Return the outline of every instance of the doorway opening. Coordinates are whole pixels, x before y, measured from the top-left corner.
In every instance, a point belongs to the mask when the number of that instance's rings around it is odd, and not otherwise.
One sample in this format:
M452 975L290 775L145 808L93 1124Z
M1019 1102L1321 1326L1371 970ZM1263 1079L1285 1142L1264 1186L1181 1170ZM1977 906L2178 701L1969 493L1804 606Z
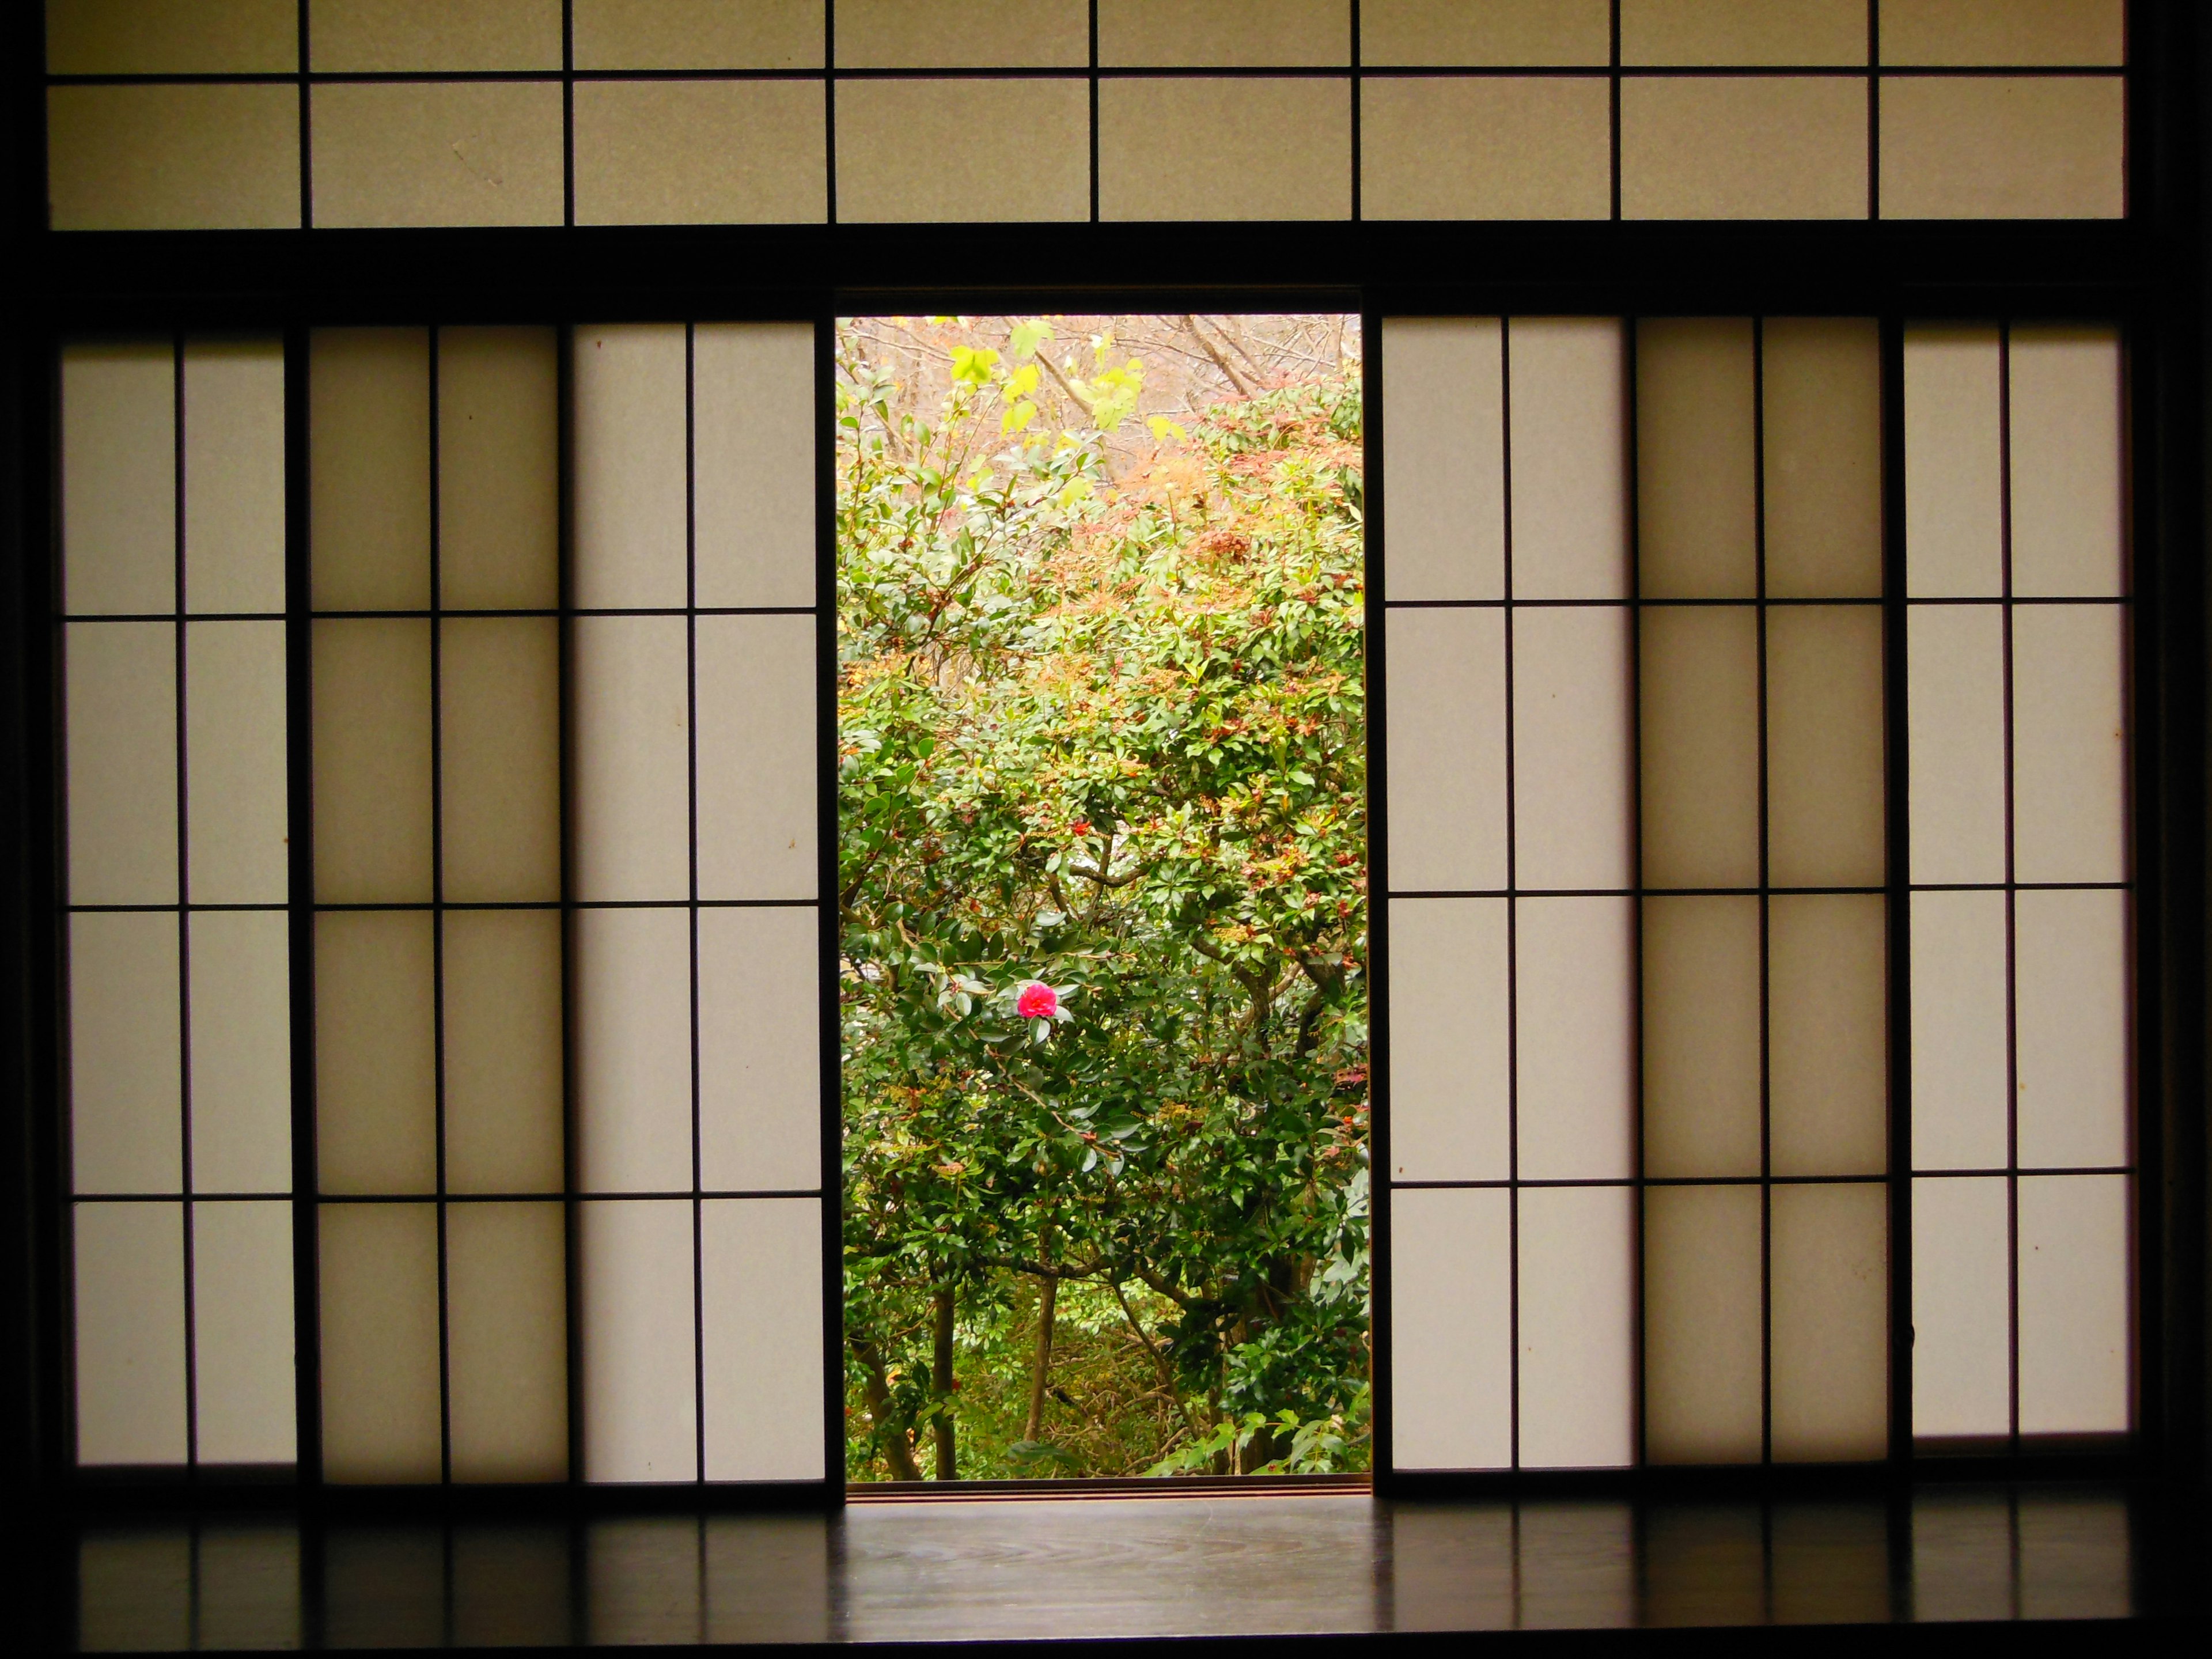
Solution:
M1370 1466L1366 726L1364 687L1364 459L1358 319L1308 315L881 317L842 320L836 340L836 507L847 1466L856 1482L1349 1473Z

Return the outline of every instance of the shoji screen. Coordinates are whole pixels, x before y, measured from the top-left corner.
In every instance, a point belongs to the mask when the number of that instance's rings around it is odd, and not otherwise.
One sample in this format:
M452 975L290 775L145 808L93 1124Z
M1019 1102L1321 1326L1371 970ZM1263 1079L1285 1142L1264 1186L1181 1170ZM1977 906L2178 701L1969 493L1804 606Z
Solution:
M1887 1444L1886 968L1879 349L1869 322L1512 320L1393 321L1384 328L1382 454L1389 1179L1394 1463L1403 1470L1878 1457Z
M814 335L808 326L672 325L581 328L574 334L571 715L572 1044L585 1477L606 1481L811 1480L825 1474L823 1357L822 911L817 878L817 601L815 533Z
M83 1465L288 1465L295 1460L285 637L284 362L275 341L197 339L71 346L61 359L62 650L64 673L68 1132L72 1170L76 1457Z
M1912 977L1914 1413L1922 1442L1978 1444L2126 1431L2132 1420L2130 1277L2133 1194L2126 696L2129 626L2119 342L2112 330L2020 326L1911 329L1905 342Z

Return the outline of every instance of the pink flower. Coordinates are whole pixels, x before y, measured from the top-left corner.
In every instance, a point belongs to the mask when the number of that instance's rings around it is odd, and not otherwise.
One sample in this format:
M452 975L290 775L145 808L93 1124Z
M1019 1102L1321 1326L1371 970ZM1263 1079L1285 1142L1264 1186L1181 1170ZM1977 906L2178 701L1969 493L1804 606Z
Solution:
M1024 1019L1048 1019L1056 1018L1060 1011L1058 993L1050 985L1041 982L1031 982L1020 992L1017 1003L1017 1014Z

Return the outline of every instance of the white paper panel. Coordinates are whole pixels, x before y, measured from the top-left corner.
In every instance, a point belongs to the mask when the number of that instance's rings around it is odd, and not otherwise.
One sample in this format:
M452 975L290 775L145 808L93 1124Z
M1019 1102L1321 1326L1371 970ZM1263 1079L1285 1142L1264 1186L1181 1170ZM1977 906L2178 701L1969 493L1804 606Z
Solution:
M176 607L175 374L173 348L167 341L70 345L63 350L61 369L61 471L64 608L74 615L171 612Z
M1792 606L1771 608L1765 617L1768 882L1776 887L1880 886L1886 878L1886 811L1883 617L1875 606Z
M203 1463L289 1464L296 1458L292 1205L287 1200L200 1203L194 1206L194 1307L198 1455Z
M178 919L173 913L80 913L69 918L70 992L70 1153L74 1190L82 1193L173 1193L179 1190L182 1160Z
M574 1052L577 1071L578 1171L584 1191L689 1191L693 1184L689 912L673 908L620 908L577 911L573 934Z
M1508 1176L1508 1027L1506 902L1505 899L1396 899L1389 902L1389 1090L1391 1177L1395 1180L1498 1180Z
M1654 1463L1755 1462L1761 1455L1762 1407L1761 1218L1759 1189L1752 1186L1705 1187L1674 1186L1649 1188L1644 1197L1644 1400L1647 1457Z
M1387 620L1388 878L1391 891L1496 890L1505 885L1505 778L1502 613L1492 610L1392 611Z
M699 896L710 899L811 898L816 894L818 859L816 830L817 783L816 620L805 617L702 616L696 623L698 738L696 773Z
M1382 460L1390 495L1384 562L1386 598L1393 600L1493 599L1504 596L1504 416L1498 319L1390 319L1384 323Z
M1626 395L1620 323L1613 318L1514 319L1510 321L1513 588L1516 599L1609 599L1627 595Z
M445 1179L448 1193L560 1192L564 1163L564 974L562 918L557 909L448 910L443 921L441 991L443 996Z
M315 917L315 1150L320 1192L352 1194L429 1194L437 1187L434 960L434 918L427 910L323 911Z
M191 1178L196 1190L215 1192L286 1192L291 1189L290 917L276 911L195 912L189 921L191 1037Z
M1767 1049L1770 1169L1778 1175L1883 1174L1887 1164L1887 951L1886 899L1880 894L1776 894L1769 899L1767 952Z
M2131 1425L2130 1332L2130 1218L2127 1176L2023 1177L2019 1183L2020 1431L2028 1434L2125 1431Z
M1630 884L1632 800L1629 614L1626 608L1578 607L1564 609L1518 608L1513 612L1515 880L1518 889L1616 889Z
M2117 331L2107 327L2022 327L2013 330L2010 341L2009 386L2013 592L2021 596L2090 597L2121 594L2125 580L2121 351Z
M539 1481L563 1480L568 1473L566 1237L562 1206L557 1202L451 1204L447 1215L447 1365L453 1476L456 1481Z
M185 346L185 590L187 609L195 612L283 612L286 597L284 362L280 339L190 341Z
M1749 318L1653 318L1638 321L1636 337L1638 569L1639 593L1645 598L1750 598L1757 592L1757 441L1753 329ZM1662 82L1642 83L1645 98L1662 96Z
M82 1204L75 1206L74 1263L77 1458L87 1465L181 1463L187 1458L182 1206L174 1202Z
M444 619L441 623L441 784L440 821L442 891L447 902L548 902L561 894L561 697L558 623L545 617L491 617Z
M1765 592L1769 598L1878 597L1882 593L1882 358L1879 325L1874 318L1769 318L1761 324L1760 391Z
M1777 1462L1873 1461L1886 1455L1888 1430L1888 1360L1887 1191L1880 1184L1777 1186L1771 1194L1771 1449Z
M1760 880L1759 669L1756 614L1749 606L1644 607L1639 616L1639 747L1643 880L1648 887L1753 887Z
M1911 898L1912 1161L1915 1170L2003 1167L2007 1160L2007 948L2004 895L2000 892L1916 892Z
M1508 1467L1511 1460L1509 1206L1506 1192L1497 1188L1410 1188L1391 1194L1391 1373L1394 1389L1393 1462L1399 1469L1475 1469Z
M1917 1437L2002 1435L2009 1431L2007 1189L2002 1178L1916 1179L1912 1194L1913 1431Z
M705 1476L709 1480L818 1480L823 1476L821 1201L816 1198L708 1201L702 1208L701 1258L703 1319Z
M726 1191L818 1189L822 1184L821 916L815 906L702 909L699 916L701 1180L707 1189Z
M429 337L424 329L321 329L310 337L309 420L313 604L318 611L419 609L429 605L430 474Z
M1634 901L1626 897L1567 897L1517 900L1516 987L1519 1173L1527 1179L1612 1179L1633 1172L1635 1106Z
M2015 899L2014 951L2017 1017L2018 1158L2023 1168L2109 1166L2127 1163L2130 1152L2130 933L2128 895L2118 890L2020 891Z
M1634 1196L1627 1188L1525 1188L1519 1195L1520 1345L1520 1455L1523 1467L1620 1467L1633 1461L1635 1406Z
M1994 327L1908 328L1904 349L1907 593L1913 597L1996 596L2001 591L2002 551L1999 339Z
M580 607L679 607L686 604L686 436L684 329L679 325L579 327L574 336L572 465L573 603Z
M1908 808L1911 878L1915 883L2002 881L2005 878L2004 684L2002 613L1997 606L1911 606L1907 616Z
M543 609L558 604L559 471L558 365L556 332L545 328L442 328L438 335L440 604L448 609Z
M190 898L196 903L283 902L289 893L287 708L284 623L277 621L192 623L186 629L186 779Z
M590 617L571 623L570 692L572 879L575 896L586 900L683 900L689 896L690 741L687 709L685 622L679 617Z
M431 623L424 620L380 619L321 619L312 623L315 887L318 902L327 903L422 903L434 897Z
M421 1483L438 1480L441 1464L438 1242L435 1206L426 1204L323 1204L319 1210L320 1367L324 1475L338 1483Z
M1758 898L1749 896L1646 897L1642 912L1643 1057L1644 1173L1654 1176L1707 1178L1755 1176L1760 1172L1761 1042L1760 925Z
M596 1482L689 1481L697 1477L692 1205L687 1200L589 1202L580 1206L585 1479Z
M173 903L177 898L175 630L169 623L71 623L65 628L67 807L69 822L69 898L72 903Z
M812 326L791 324L700 325L694 338L694 410L696 603L707 606L808 606L816 601L815 335Z
M2013 611L2014 872L2021 881L2116 881L2128 872L2126 788L2125 611L2117 605L2019 606Z

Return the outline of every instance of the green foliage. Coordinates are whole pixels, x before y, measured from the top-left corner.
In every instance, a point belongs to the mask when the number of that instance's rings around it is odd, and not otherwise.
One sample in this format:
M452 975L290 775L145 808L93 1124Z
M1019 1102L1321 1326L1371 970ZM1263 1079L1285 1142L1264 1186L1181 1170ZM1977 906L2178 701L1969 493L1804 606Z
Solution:
M1364 1467L1367 1446L1366 913L1360 416L1357 380L1337 374L1217 406L1185 428L1155 417L1150 461L1113 479L1103 436L1137 414L1144 369L1103 334L1040 376L1051 325L1030 319L998 348L954 346L943 404L926 419L904 409L899 383L841 336L838 395L842 978L851 1465L856 1478L948 1462L957 1429L963 1477ZM1036 1347L1045 1284L1057 1282L1052 1365L1040 1380ZM1029 1434L1030 1392L1042 1382L1045 1408Z

